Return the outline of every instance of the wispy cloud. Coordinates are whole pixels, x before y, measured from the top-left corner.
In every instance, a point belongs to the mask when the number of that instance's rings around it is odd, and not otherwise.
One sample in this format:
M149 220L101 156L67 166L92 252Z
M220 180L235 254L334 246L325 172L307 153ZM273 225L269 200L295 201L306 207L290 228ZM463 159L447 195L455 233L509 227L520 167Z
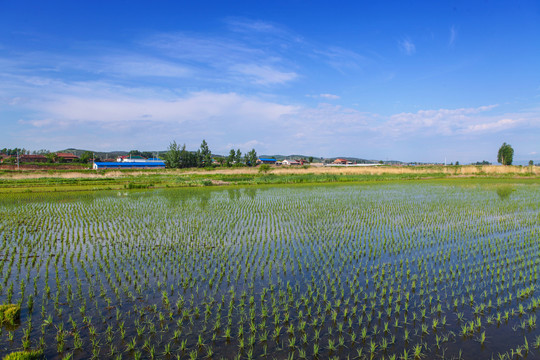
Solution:
M316 48L312 51L318 56L321 57L322 60L340 72L345 73L348 71L361 69L368 61L366 57L354 51L340 47L334 46L329 47L320 49Z
M325 99L334 100L340 99L340 96L334 94L326 93L321 93L323 94L311 95L306 95L307 97L316 98L321 98Z
M454 26L456 25L452 25L450 29L450 33L448 45L449 47L453 47L457 38L458 32L456 27Z
M398 42L399 47L401 51L407 55L413 55L416 51L416 47L415 45L410 38L406 37Z
M231 71L248 76L251 80L253 82L257 84L267 85L278 84L283 84L290 81L294 80L299 76L294 72L286 72L280 71L267 65L245 64L239 64L231 67Z

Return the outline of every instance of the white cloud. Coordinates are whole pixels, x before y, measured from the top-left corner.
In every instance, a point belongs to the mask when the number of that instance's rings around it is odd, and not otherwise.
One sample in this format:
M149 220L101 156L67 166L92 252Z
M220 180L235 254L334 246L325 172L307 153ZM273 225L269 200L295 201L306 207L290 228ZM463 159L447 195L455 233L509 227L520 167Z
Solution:
M337 95L326 93L318 95L322 98L330 99L335 100L341 98Z
M416 52L416 48L414 43L408 37L399 41L399 46L402 52L403 52L407 55L411 55L415 53Z
M227 143L226 148L231 149L239 149L244 152L248 151L255 148L262 146L265 144L257 140L250 140L242 143Z
M511 119L502 119L497 121L488 122L472 125L470 125L463 129L463 133L467 133L485 131L500 130L510 128L516 125L518 121Z
M323 94L313 95L306 95L307 97L316 98L320 98L334 100L340 99L340 96L328 93L321 93Z
M239 64L231 67L232 71L248 76L251 80L251 81L257 84L265 85L282 84L296 79L299 76L294 72L283 72L269 66L264 65L246 64Z
M58 96L53 100L42 101L34 103L35 109L48 115L47 118L99 123L145 121L166 122L203 121L210 118L238 118L248 121L252 119L259 119L267 121L275 120L284 115L290 114L295 111L295 107L273 103L232 93L197 92L171 100L167 100L159 98L143 98L120 95L113 97L103 97L99 96L85 97L65 95Z
M407 134L414 134L417 136L421 134L429 136L434 134L443 135L469 134L492 131L497 131L517 126L521 122L516 114L514 119L497 116L486 116L482 114L491 110L499 105L490 105L473 108L445 109L433 110L421 110L415 113L401 113L390 116L390 120L381 126L388 132L396 136Z

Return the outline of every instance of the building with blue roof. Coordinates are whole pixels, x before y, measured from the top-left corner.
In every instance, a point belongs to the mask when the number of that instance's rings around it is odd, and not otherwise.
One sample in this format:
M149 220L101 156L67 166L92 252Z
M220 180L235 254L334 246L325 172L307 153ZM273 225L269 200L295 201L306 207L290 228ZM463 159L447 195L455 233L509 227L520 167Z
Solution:
M260 158L257 160L257 164L269 164L273 165L276 164L276 159L270 158Z
M161 161L157 161L149 161L143 162L139 161L135 162L93 162L93 170L108 169L165 169L165 162Z

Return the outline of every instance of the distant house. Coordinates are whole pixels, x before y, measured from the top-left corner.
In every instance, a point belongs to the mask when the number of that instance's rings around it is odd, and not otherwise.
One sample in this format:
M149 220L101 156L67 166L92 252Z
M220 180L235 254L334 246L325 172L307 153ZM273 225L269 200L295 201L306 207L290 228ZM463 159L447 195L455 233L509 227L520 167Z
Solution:
M58 152L60 153L56 153L57 157L60 161L61 162L73 162L79 159L79 157L71 153L66 153Z
M257 164L266 164L275 165L276 163L276 159L270 158L260 158L257 160Z
M158 159L159 160L147 161L135 161L127 162L129 161L106 162L93 162L93 170L108 169L160 169L165 168L165 163Z
M343 165L352 164L352 162L342 158L338 158L333 161L333 164L339 165Z
M19 163L39 162L43 163L48 162L48 160L46 156L42 155L19 155Z
M282 161L283 166L284 165L293 166L298 166L302 164L298 161L296 160L292 160L286 159Z

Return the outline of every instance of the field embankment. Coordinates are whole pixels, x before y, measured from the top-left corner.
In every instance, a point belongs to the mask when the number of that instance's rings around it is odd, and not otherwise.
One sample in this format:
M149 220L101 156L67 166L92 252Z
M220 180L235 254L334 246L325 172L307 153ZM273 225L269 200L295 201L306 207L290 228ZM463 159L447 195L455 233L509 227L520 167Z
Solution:
M0 171L0 192L78 191L87 190L106 190L209 186L275 184L357 182L455 178L532 179L540 179L540 167L504 166L391 166L369 167L338 167L306 166L304 167L273 167L267 172L261 172L259 168L235 168L140 170L108 170L104 171L86 170L68 170L56 169L40 170Z

